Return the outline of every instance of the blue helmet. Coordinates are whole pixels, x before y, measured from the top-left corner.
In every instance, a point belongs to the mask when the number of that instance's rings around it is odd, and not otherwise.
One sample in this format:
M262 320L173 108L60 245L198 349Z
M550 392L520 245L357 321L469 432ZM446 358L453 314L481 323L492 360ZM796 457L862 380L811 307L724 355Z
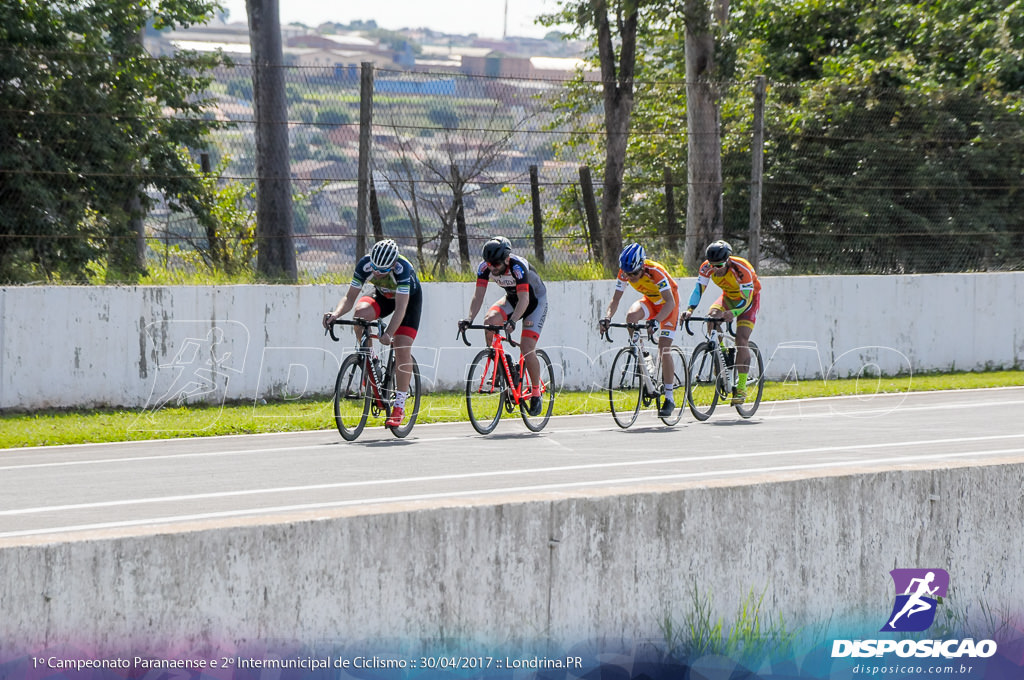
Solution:
M628 274L636 273L643 265L646 258L646 252L643 246L637 243L631 243L624 248L619 257L620 270Z

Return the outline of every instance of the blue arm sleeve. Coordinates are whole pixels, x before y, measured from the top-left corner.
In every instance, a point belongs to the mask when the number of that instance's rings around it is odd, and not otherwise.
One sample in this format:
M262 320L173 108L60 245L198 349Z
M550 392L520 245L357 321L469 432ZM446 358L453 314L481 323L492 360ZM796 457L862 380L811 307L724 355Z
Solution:
M688 304L688 308L694 308L698 305L703 292L703 288L698 281L691 294Z

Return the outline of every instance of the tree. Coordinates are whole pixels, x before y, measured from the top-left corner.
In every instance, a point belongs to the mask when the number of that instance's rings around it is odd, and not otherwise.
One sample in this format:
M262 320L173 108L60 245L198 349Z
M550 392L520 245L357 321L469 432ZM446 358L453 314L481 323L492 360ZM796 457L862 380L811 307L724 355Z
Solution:
M217 125L204 115L209 70L223 61L220 57L183 52L171 57L150 57L138 39L148 24L160 29L205 21L212 13L215 3L192 0L111 0L101 3L79 3L66 0L0 1L0 202L0 280L83 280L100 269L109 281L132 280L141 272L136 228L140 215L154 202L146 192L147 187L170 197L201 194L201 181L191 164L182 163L181 148L202 149L208 132Z
M433 271L444 273L449 269L449 253L452 242L457 243L461 270L467 270L477 251L472 247L464 215L465 205L487 180L492 169L502 161L515 136L529 121L529 114L516 115L503 101L480 97L481 104L466 109L460 118L436 105L426 112L426 118L442 127L432 128L430 138L412 137L399 118L402 112L396 106L384 107L383 116L394 133L399 152L390 158L381 159L380 171L407 213L414 229L417 251L421 266L425 265L424 245L428 240L437 242ZM429 211L439 220L440 227L435 235L428 239L423 230L423 213Z
M1024 15L1021 3L990 0L981 2L881 3L851 0L840 3L741 2L735 23L737 76L754 64L776 84L774 97L769 97L769 142L763 211L766 218L765 255L798 271L916 272L1018 267L1024 234L1024 197L1018 188L1024 163L1024 60Z
M283 59L278 0L246 0L253 65L253 87L255 98L257 161L257 216L258 270L263 276L293 282L297 281L288 142L288 121L282 64Z
M704 249L709 243L721 237L723 230L723 206L721 153L722 149L719 94L721 76L717 68L715 39L712 18L716 16L719 25L725 24L728 14L728 0L715 0L716 13L712 12L707 0L685 0L684 8L685 28L686 115L688 148L687 202L684 263L689 271L695 271L702 261Z
M626 169L626 154L630 137L631 116L634 104L634 84L637 49L637 34L643 0L565 0L559 13L541 18L543 24L574 23L577 27L574 35L593 35L596 45L598 62L600 66L605 135L604 174L601 202L601 236L603 263L607 269L614 271L618 268L618 255L622 247L622 224L621 220L623 180Z

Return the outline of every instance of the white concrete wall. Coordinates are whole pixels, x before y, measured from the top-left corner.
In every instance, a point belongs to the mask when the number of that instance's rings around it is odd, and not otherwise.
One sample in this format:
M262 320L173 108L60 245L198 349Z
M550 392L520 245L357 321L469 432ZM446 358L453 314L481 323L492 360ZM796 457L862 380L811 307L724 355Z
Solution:
M713 604L712 618L729 622L749 593L763 594L762 625L774 629L781 616L787 631L820 633L819 624L830 623L857 637L874 637L889 615L894 593L888 570L898 567L943 567L951 576L947 605L981 637L986 620L980 608L988 607L996 623L1024 612L1024 581L1021 577L1024 467L1019 460L1000 465L878 470L807 479L749 478L711 489L694 484L651 492L594 497L512 498L503 503L434 508L414 505L393 513L338 516L283 523L151 536L98 538L65 543L0 546L4 577L0 581L0 658L11 659L69 647L100 657L126 654L200 658L260 644L308 646L384 640L480 641L473 654L488 654L518 640L549 640L558 646L596 639L659 640L666 615L678 625L692 609L694 588Z
M192 400L214 402L329 393L341 354L351 348L350 336L337 344L324 337L319 320L344 292L344 286L249 286L201 287L0 287L0 409L106 405L155 407L188 392ZM1024 273L902 276L812 277L765 277L759 321L753 337L763 350L769 378L805 379L827 375L856 375L865 365L877 364L886 373L951 369L979 370L1024 364L1024 313L1016 302L1024 296ZM594 322L603 312L614 286L610 281L548 283L550 310L540 344L549 351L562 384L575 390L603 386L613 346L600 340ZM466 364L484 343L479 333L470 349L455 338L455 324L466 312L474 287L469 284L425 284L424 318L415 351L428 390L460 388ZM617 316L620 321L635 295L627 292ZM681 279L680 290L685 300L693 285L693 279ZM689 349L695 343L680 330L679 344ZM714 300L714 287L703 296L702 311ZM499 297L497 287L490 287L489 300Z

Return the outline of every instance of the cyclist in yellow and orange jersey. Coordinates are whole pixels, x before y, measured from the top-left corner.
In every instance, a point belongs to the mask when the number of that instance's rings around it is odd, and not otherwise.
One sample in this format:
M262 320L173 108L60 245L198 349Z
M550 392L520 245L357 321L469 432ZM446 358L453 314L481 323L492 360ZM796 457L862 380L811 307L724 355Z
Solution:
M682 317L683 322L690 318L709 282L713 282L722 289L722 294L709 310L708 316L728 322L736 318L736 355L737 385L732 396L731 405L743 404L746 397L746 384L750 362L749 340L755 324L760 301L761 284L750 262L733 254L730 244L720 239L710 244L705 251L706 259L699 268L697 282Z
M627 284L642 294L641 298L632 304L627 312L626 319L627 323L636 323L645 318L650 326L660 326L658 341L665 395L658 416L668 417L672 415L675 407L673 399L675 368L670 350L675 337L678 319L679 297L677 285L665 266L647 258L645 248L637 243L631 243L624 248L619 257L620 270L617 277L615 290L604 317L599 322L602 332L606 331Z

